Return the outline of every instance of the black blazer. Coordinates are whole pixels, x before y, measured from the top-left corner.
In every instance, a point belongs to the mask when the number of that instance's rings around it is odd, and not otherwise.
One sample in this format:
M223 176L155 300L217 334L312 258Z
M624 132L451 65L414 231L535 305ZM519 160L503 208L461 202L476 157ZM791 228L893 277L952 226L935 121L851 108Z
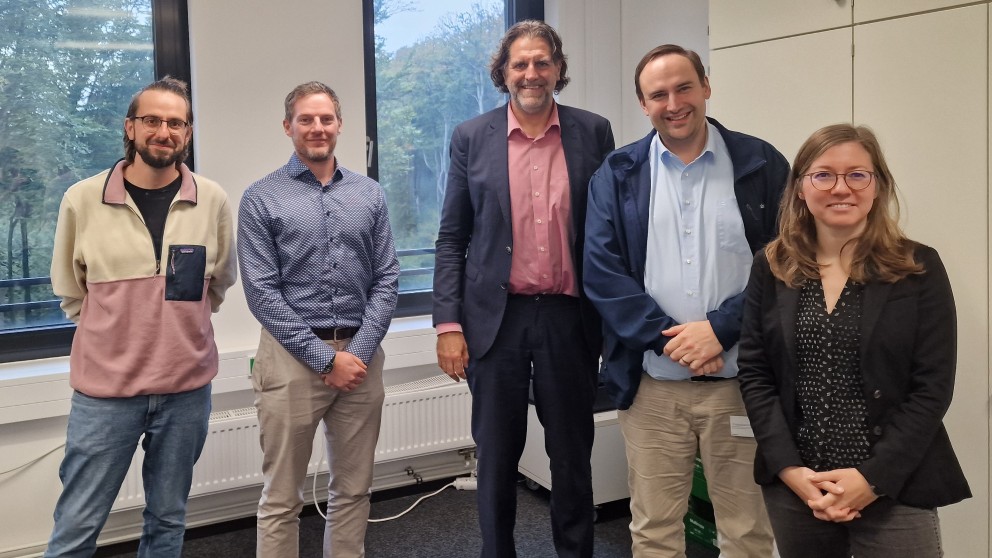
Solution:
M491 346L502 321L507 299L512 247L512 241L508 168L507 117L508 105L496 109L460 124L453 132L450 145L450 165L436 246L433 298L433 324L456 322L461 323L471 357L482 358ZM572 226L575 239L572 250L578 288L582 293L582 259L589 180L604 159L616 146L609 121L594 113L558 104L562 141L570 186ZM601 344L600 320L591 303L582 295L583 326L587 342L597 355Z
M926 268L922 275L911 275L893 284L872 282L865 285L862 308L860 361L868 417L870 457L856 468L879 491L904 504L925 508L949 505L972 495L941 421L952 400L956 366L956 313L950 285L938 253L928 246L916 245L915 258ZM783 467L803 465L794 439L798 428L796 394L797 361L795 332L799 290L788 287L772 275L763 250L755 258L747 290L738 360L742 395L758 446L755 462L755 480L760 484L772 484Z

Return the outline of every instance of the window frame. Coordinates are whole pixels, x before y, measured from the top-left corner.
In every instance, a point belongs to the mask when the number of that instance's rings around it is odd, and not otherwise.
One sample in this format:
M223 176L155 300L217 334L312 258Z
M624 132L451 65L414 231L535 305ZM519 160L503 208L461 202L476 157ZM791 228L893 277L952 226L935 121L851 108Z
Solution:
M363 0L363 30L365 74L365 99L367 176L379 181L378 152L378 131L376 99L374 0ZM394 317L406 317L432 314L432 289L405 293L400 293ZM505 0L505 19L507 29L515 23L527 19L544 20L544 0Z
M153 27L154 74L157 80L168 75L188 82L192 91L187 0L151 0ZM73 336L76 328L74 324L40 326L16 331L0 333L0 363L66 356L70 353ZM185 163L193 170L192 148ZM122 117L126 107L121 107Z

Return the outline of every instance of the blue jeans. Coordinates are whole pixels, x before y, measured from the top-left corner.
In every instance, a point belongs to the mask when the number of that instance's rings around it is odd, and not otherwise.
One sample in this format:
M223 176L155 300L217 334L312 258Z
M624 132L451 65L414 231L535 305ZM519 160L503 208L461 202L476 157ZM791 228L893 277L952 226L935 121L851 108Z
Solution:
M146 506L143 512L144 524L138 552L138 558L179 558L184 537L186 504L191 486L193 467L204 445L211 406L211 385L183 393L122 398L93 398L78 392L73 393L67 433L66 454L59 470L63 488L54 513L55 525L44 557L91 557L96 549L96 541L121 487L139 440L145 453L142 470Z

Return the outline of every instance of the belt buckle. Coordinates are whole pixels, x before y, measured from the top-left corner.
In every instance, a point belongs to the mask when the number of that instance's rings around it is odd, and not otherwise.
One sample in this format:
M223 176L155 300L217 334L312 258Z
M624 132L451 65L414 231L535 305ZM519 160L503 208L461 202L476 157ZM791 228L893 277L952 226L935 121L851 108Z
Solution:
M332 340L335 341L339 341L344 339L343 337L341 338L338 337L339 332L347 328L334 328L333 331L332 336Z

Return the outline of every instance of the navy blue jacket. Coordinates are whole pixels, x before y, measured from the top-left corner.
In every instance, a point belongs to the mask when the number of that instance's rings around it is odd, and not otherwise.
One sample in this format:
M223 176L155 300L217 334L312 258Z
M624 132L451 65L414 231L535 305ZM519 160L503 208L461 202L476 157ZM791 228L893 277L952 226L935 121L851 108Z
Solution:
M591 179L586 222L586 242L584 256L584 285L586 294L602 317L604 342L601 376L618 408L627 409L634 399L643 371L643 352L653 349L660 352L668 340L659 332L677 324L644 289L651 179L650 146L656 133L653 129L645 138L612 152ZM720 133L728 149L734 170L734 188L748 243L753 253L760 249L777 234L777 215L779 203L788 178L789 166L783 155L765 141L727 129L712 118L707 118ZM740 293L723 302L719 308L706 314L724 350L729 350L739 339L744 296Z
M508 168L507 115L508 106L504 105L458 125L453 132L450 144L450 165L436 246L433 297L433 324L456 322L461 324L471 358L481 359L492 345L502 321L507 301L512 249L512 229ZM572 255L581 292L583 235L589 178L607 155L615 148L610 121L594 113L558 104L558 113L571 197L571 218L575 233ZM575 342L585 342L596 350L601 344L599 318L589 301L581 295L582 321L586 339Z

